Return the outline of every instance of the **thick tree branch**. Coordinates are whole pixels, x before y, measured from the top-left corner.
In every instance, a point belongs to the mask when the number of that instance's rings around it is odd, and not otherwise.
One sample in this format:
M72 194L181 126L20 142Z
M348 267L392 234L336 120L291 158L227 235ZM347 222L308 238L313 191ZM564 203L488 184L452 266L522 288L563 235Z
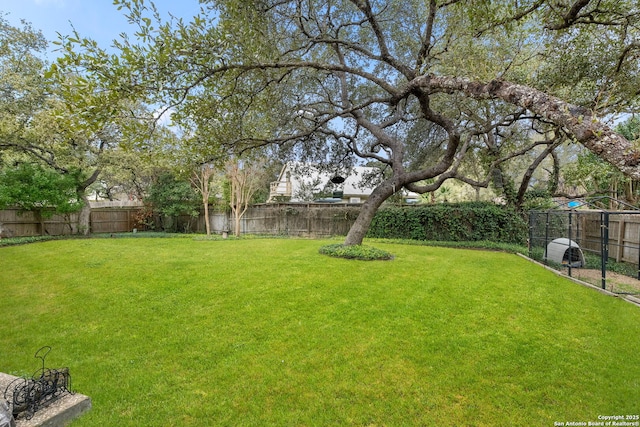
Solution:
M42 147L29 144L9 143L0 143L0 149L10 149L19 152L25 153L41 161L60 173L64 174L69 172L69 170L60 166L56 161L53 152Z
M431 40L433 33L433 27L435 19L437 9L437 5L435 0L430 0L429 7L429 14L427 20L425 32L422 36L422 43L421 48L417 56L416 69L418 73L425 63L430 50L431 50Z
M562 137L558 137L553 141L549 142L547 146L529 166L525 172L520 185L516 198L516 202L517 206L521 206L524 200L525 195L528 188L531 180L535 171L540 165L563 141Z
M616 73L620 72L627 57L633 50L637 50L640 49L640 42L635 42L627 46L620 55L618 61L616 68Z
M426 171L418 171L407 173L405 178L408 182L404 185L409 191L413 191L420 194L437 190L447 179L457 178L464 181L465 178L458 174L458 171L462 161L470 145L470 139L466 140L457 156L451 159L447 159L445 163L441 162L441 166L447 164L448 170L442 172L438 171L438 167L430 168ZM433 183L420 185L416 182L432 178L437 178ZM424 172L431 172L428 175Z
M571 7L566 14L562 16L562 23L557 24L548 26L549 29L556 30L564 29L569 27L575 23L580 17L580 11L589 4L591 0L577 0Z
M626 139L598 120L592 112L582 107L571 104L531 87L500 80L495 80L488 83L475 81L463 78L428 75L419 77L410 82L405 91L413 91L417 88L424 88L430 91L461 92L475 99L499 99L505 102L525 108L562 127L582 145L629 176L635 179L640 179L640 151Z
M369 0L351 0L365 16L376 38L382 61L392 66L408 78L412 78L415 76L410 68L400 62L394 57L391 54L386 40L385 33L380 26L376 17L373 11Z

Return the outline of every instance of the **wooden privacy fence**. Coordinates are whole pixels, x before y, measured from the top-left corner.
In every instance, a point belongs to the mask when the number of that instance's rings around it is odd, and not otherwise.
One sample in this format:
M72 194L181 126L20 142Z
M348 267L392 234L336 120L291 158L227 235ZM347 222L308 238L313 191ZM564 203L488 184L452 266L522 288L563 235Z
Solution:
M248 234L284 235L297 236L320 237L346 234L360 211L360 204L284 203L286 204L260 204L249 207L241 221L241 233ZM143 207L92 208L90 219L90 233L107 233L130 232L135 228L140 231L148 229L182 232L191 232L204 233L206 228L202 212L199 217L180 216L176 218L168 218L155 215L144 225L137 221L144 209ZM0 210L0 237L15 237L45 235L68 235L77 233L77 214L54 215L41 221L33 212L22 212L17 209ZM230 214L225 212L215 212L210 215L211 230L216 233L230 232L235 228Z
M640 255L639 249L640 243L640 214L636 213L603 213L593 212L580 217L579 227L582 227L583 238L582 243L582 248L595 252L601 252L600 240L604 230L608 235L608 247L609 257L619 262L623 261L634 264L638 264Z
M90 229L92 233L103 233L126 232L132 231L135 228L145 228L136 222L136 215L144 209L140 207L136 208L100 208L91 210L90 225Z
M269 203L250 206L242 218L240 225L241 234L284 235L289 236L322 237L346 234L360 211L360 204L292 203ZM234 228L234 223L230 213L215 212L210 214L211 231L217 233L232 232ZM197 220L181 216L174 225L178 231L183 231L191 226L191 231L204 232L204 220L202 215ZM156 221L160 219L156 217Z
M338 235L346 235L358 214L360 210L360 204L325 204L317 203L297 204L292 203L288 204L263 204L252 206L246 213L241 224L243 232L258 234L283 235L315 237L324 237ZM230 226L234 225L229 221Z
M59 215L54 215L48 218L40 218L33 212L24 212L17 209L0 210L0 237L18 237L44 235L68 235L77 233L77 223L78 213ZM90 223L90 229L92 233L111 233L132 231L135 226L135 216L143 207L118 207L116 208L99 208L91 210Z

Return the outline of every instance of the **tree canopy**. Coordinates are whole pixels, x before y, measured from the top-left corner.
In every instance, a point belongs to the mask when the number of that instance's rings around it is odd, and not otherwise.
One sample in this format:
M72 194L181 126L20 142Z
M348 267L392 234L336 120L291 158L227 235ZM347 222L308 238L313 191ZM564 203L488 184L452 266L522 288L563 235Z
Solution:
M78 199L76 191L76 174L60 175L56 171L37 165L24 163L0 171L0 208L16 206L27 211L33 211L45 218L56 213L68 213L78 211L83 203Z
M74 67L79 75L89 75L106 90L174 110L174 121L195 127L206 142L239 153L258 147L267 147L275 153L346 169L359 161L376 162L387 172L365 204L345 243L360 244L376 210L385 200L403 188L421 193L437 190L449 178L483 187L499 180L501 168L513 159L527 157L532 171L562 143L579 143L632 178L640 178L640 150L605 124L619 113L634 113L638 110L640 5L634 0L532 0L499 2L446 0L231 0L203 1L202 13L188 23L181 20L162 22L153 5L139 0L115 0L138 29L136 42L125 37L115 43L118 52L110 54L91 41L75 36L62 41L65 56L57 66Z
M117 180L129 171L125 179L131 181L143 175L140 159L145 157L144 151L132 156L130 150L124 150L126 142L135 143L135 136L158 142L165 139L166 132L155 132L153 138L149 137L149 124L136 118L145 107L137 100L124 96L122 92L106 90L91 73L76 73L74 67L66 67L63 63L50 65L43 58L47 43L40 32L25 23L18 27L11 26L0 16L0 167L7 174L22 172L13 165L32 164L36 171L45 171L52 183L66 183L59 191L66 194L68 182L75 184L74 206L80 210L78 231L89 233L89 212L88 194L90 186L99 183L99 178L104 177L101 187L108 191L111 186L106 180ZM7 189L5 184L5 190L20 195L22 188ZM5 181L18 185L18 180ZM38 185L30 185L33 190Z

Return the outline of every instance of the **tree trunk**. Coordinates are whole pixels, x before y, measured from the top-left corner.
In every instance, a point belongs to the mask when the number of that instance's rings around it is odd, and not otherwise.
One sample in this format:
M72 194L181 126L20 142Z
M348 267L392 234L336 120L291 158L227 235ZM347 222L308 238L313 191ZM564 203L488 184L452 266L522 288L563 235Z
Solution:
M206 233L207 237L211 235L210 219L209 214L209 205L210 185L211 177L213 173L213 169L211 165L205 165L201 172L201 178L199 174L196 182L199 180L201 184L200 187L202 196L202 200L204 208L204 212Z
M234 234L236 237L240 237L240 233L241 217L240 211L237 206L233 211L234 215L234 223L235 221L234 228Z
M38 222L39 231L41 236L44 236L45 234L44 215L43 217L42 210L38 210L34 211L35 216Z
M205 221L206 235L209 236L211 235L210 220L209 214L208 203L206 200L204 203L204 217Z
M78 233L84 235L88 235L90 232L90 220L91 208L87 196L83 193L80 195L83 202L83 205L79 213L78 222Z
M101 172L100 167L91 174L91 176L77 186L76 190L78 197L82 200L83 204L81 211L79 212L78 223L78 234L87 235L90 233L90 219L91 209L89 200L86 194L86 189L97 180L98 177Z
M347 234L344 245L361 245L366 234L377 211L384 201L390 197L395 193L393 184L391 182L385 181L376 188L362 206L358 216Z

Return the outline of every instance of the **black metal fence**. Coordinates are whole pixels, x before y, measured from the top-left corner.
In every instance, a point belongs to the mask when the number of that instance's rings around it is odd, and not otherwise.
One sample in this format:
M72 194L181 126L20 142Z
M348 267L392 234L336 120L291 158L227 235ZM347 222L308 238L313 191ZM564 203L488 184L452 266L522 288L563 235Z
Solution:
M626 294L640 294L640 210L612 211L593 209L585 209L586 204L577 203L570 208L542 211L531 211L529 217L529 257L537 260L568 275L615 293Z

